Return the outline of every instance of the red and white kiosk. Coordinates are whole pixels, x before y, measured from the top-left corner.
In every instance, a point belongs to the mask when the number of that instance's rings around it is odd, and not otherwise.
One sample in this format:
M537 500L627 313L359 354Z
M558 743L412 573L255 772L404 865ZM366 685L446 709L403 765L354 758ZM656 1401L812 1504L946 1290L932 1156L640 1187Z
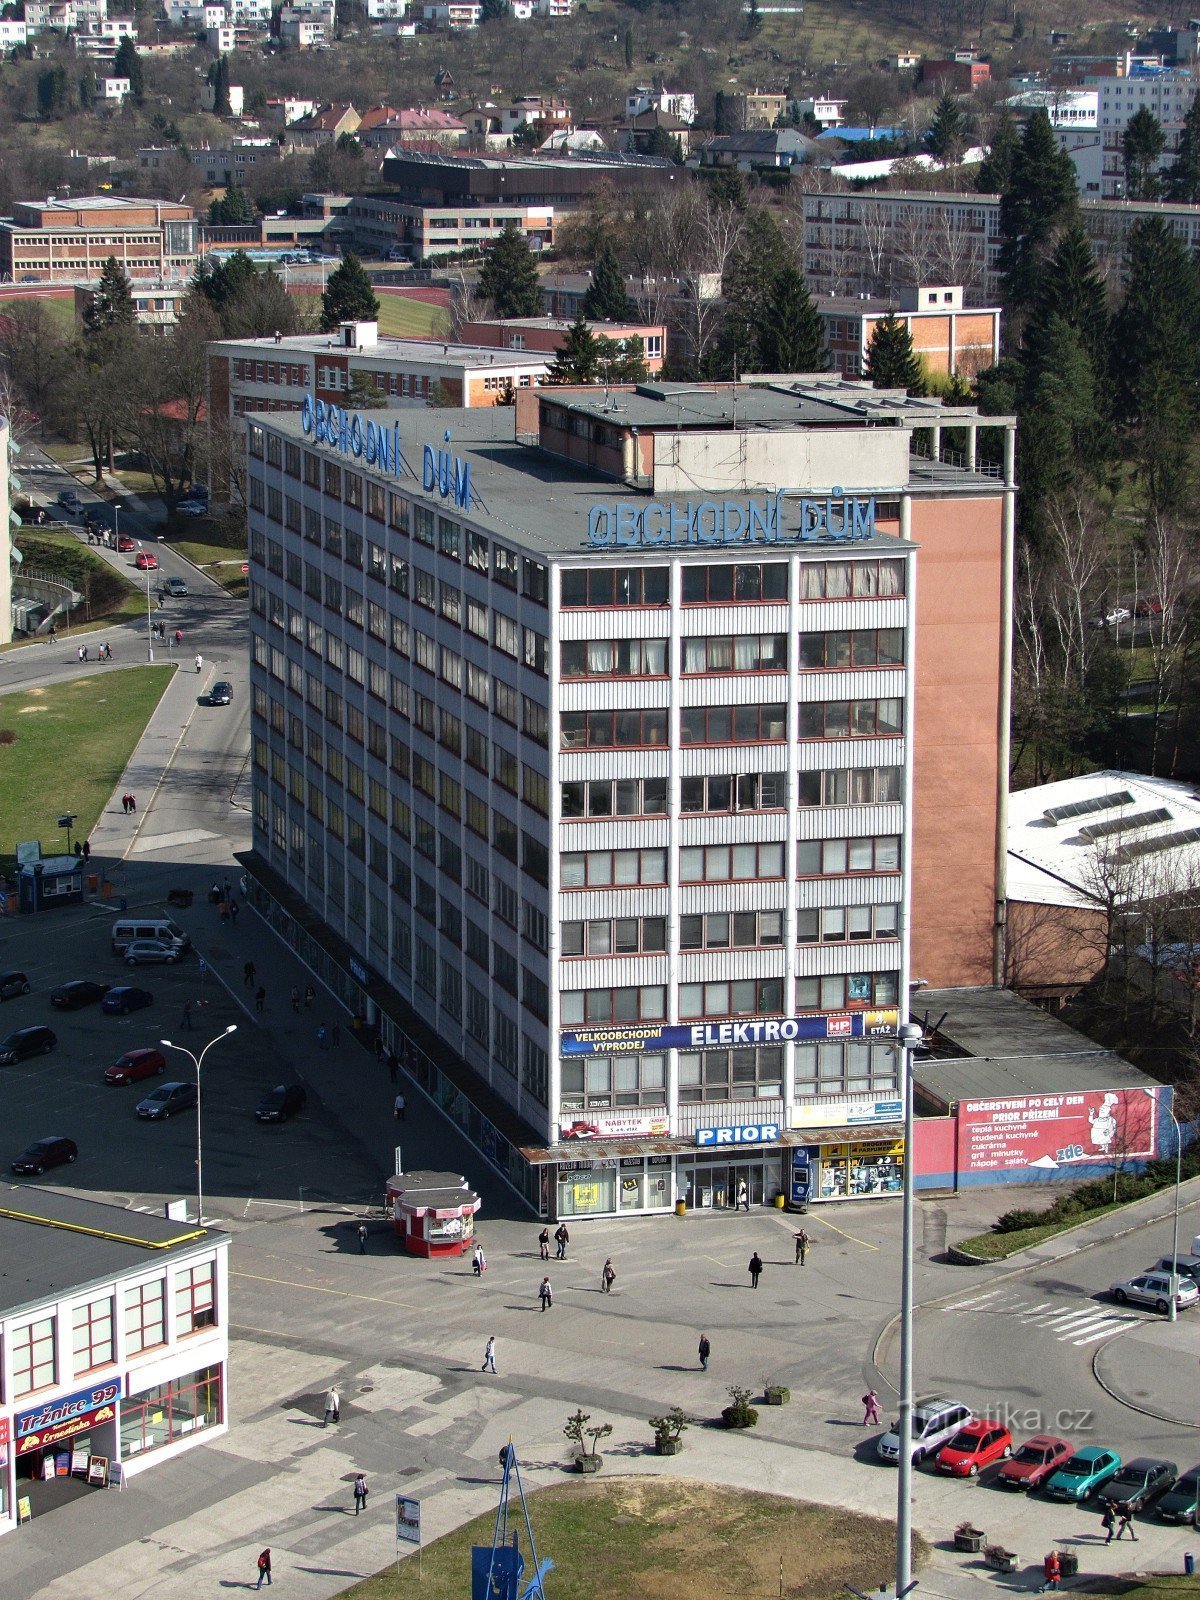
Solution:
M474 1218L481 1206L481 1198L468 1188L465 1177L450 1172L417 1171L396 1174L386 1181L386 1203L392 1214L394 1229L408 1253L428 1258L463 1254L472 1248L474 1237Z

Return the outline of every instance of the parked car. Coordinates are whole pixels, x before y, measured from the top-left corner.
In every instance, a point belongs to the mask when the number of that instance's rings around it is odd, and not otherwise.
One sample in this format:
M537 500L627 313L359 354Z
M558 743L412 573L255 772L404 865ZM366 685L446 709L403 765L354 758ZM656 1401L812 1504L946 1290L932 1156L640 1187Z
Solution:
M1171 1279L1169 1273L1149 1272L1113 1285L1110 1293L1119 1304L1132 1303L1151 1307L1163 1315L1169 1311L1171 1296ZM1178 1308L1195 1305L1200 1298L1200 1288L1191 1277L1176 1278L1176 1303Z
M194 1108L198 1099L195 1082L174 1081L163 1084L136 1105L136 1114L141 1118L155 1120L164 1119L177 1112Z
M226 706L232 703L233 687L229 681L220 680L213 684L208 694L204 697L205 703L211 706Z
M208 510L207 502L197 499L184 499L177 503L176 509L179 514L189 517L198 517L206 515Z
M78 1148L74 1141L62 1136L50 1136L36 1141L28 1146L11 1164L11 1170L18 1174L39 1176L51 1167L74 1162L78 1154Z
M51 990L50 1002L56 1009L67 1010L76 1010L102 1000L108 991L108 985L88 980L74 980Z
M50 1053L56 1047L57 1037L51 1029L43 1025L35 1025L16 1030L0 1040L0 1064L12 1064L39 1054Z
M982 1468L1012 1456L1013 1442L1010 1431L1005 1425L978 1418L966 1424L937 1452L936 1465L939 1471L953 1475L976 1477Z
M1179 1276L1185 1276L1200 1284L1200 1255L1179 1255L1174 1258L1174 1271ZM1160 1259L1154 1270L1170 1275L1172 1270L1172 1257L1168 1255Z
M307 1099L306 1089L300 1084L280 1084L268 1092L254 1113L256 1120L260 1122L285 1122L291 1116L304 1109Z
M166 593L173 597L186 597L189 593L188 583L182 577L172 576L166 580Z
M158 1049L146 1047L127 1051L106 1069L103 1076L106 1084L118 1086L163 1074L166 1067L165 1057Z
M64 489L56 496L56 503L61 507L72 512L78 512L82 507L82 501L77 491L70 489Z
M22 971L12 971L0 974L0 1000L7 1000L16 996L28 994L31 986L27 975Z
M1118 1472L1107 1480L1098 1491L1098 1499L1118 1505L1127 1504L1133 1511L1140 1511L1174 1482L1178 1472L1177 1464L1156 1458L1136 1458L1123 1464Z
M145 551L138 551L134 563L135 569L145 571L156 570L159 565L157 557L153 553Z
M1130 619L1132 614L1128 607L1119 605L1110 609L1105 616L1105 622L1109 625L1115 625Z
M1004 1486L1029 1490L1038 1488L1062 1465L1072 1456L1073 1448L1069 1441L1057 1436L1039 1435L1026 1441L1001 1468L996 1481Z
M934 1396L920 1399L915 1403L912 1420L913 1461L918 1463L945 1443L974 1417L968 1406L955 1400ZM882 1460L892 1464L898 1463L900 1451L899 1428L898 1422L877 1442L877 1453Z
M137 939L129 942L124 948L124 960L128 966L162 963L173 964L178 960L181 952L175 944L155 939Z
M114 986L108 993L102 1003L102 1009L105 1013L113 1015L125 1015L137 1010L149 1007L153 1002L153 995L148 991L134 986Z
M1117 1452L1107 1447L1087 1447L1078 1451L1050 1476L1046 1484L1046 1492L1053 1498L1069 1501L1082 1502L1097 1492L1121 1467L1121 1458Z
M136 543L135 539L128 535L119 535L117 545L118 552L123 553L132 553L136 548Z
M1154 1508L1156 1514L1165 1521L1176 1522L1194 1522L1200 1509L1200 1465L1180 1476L1173 1485L1156 1500Z

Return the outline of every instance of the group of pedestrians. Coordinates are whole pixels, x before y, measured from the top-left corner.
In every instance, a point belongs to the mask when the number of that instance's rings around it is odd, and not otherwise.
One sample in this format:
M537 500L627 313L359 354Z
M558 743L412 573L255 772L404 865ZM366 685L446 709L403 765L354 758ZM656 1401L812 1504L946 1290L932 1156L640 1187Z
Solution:
M136 796L132 793L126 793L122 798L122 803L123 811L127 814L135 814L137 810L137 805Z
M111 647L107 642L103 642L97 647L96 658L100 662L113 660ZM90 661L89 645L81 644L77 649L77 660L82 664L86 664ZM56 638L56 631L52 628L50 637L52 641Z

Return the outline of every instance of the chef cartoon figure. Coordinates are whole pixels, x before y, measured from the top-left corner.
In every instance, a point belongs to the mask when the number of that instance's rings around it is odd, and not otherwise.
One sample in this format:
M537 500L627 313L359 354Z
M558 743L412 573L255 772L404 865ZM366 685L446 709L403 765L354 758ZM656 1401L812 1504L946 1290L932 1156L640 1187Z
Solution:
M1113 1092L1106 1092L1103 1097L1103 1103L1099 1109L1092 1108L1088 1113L1092 1143L1101 1154L1108 1154L1117 1134L1116 1107L1118 1103L1118 1095Z

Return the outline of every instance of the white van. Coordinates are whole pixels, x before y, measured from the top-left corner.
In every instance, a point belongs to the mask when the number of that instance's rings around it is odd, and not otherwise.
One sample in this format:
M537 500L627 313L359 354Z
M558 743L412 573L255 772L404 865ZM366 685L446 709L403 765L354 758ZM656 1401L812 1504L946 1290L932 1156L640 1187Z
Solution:
M190 947L190 936L168 917L147 914L139 917L123 917L114 922L111 932L111 948L115 954L124 954L128 944L135 940L154 940L173 945L180 953Z

